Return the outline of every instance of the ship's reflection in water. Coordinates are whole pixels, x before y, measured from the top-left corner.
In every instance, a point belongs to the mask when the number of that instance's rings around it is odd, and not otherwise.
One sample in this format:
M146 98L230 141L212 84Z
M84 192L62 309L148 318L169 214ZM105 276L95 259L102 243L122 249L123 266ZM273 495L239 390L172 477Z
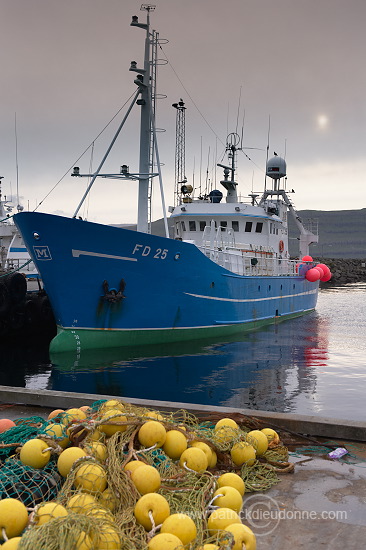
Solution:
M41 345L32 341L26 344L1 342L0 363L0 385L4 385L37 389L51 389L77 392L105 394L148 399L230 406L234 407L295 412L301 414L317 414L334 418L366 421L366 411L364 405L366 390L365 358L366 354L366 282L320 291L316 312L228 340L197 342L145 348L95 352L81 352L81 356L61 355L49 359L47 343Z
M153 346L136 349L127 349L81 352L79 356L71 354L60 354L51 358L53 366L47 387L55 390L114 395L155 400L205 404L269 410L288 411L294 410L294 403L300 395L309 397L316 394L317 370L327 363L327 323L314 312L306 316L281 323L239 337L217 341L198 341L181 344Z

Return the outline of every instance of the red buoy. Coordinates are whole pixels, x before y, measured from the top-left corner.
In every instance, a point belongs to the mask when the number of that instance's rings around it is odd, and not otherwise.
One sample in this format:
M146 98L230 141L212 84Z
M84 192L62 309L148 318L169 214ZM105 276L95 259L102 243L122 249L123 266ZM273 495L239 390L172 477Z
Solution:
M328 266L326 264L320 263L315 267L319 267L322 268L324 272L326 272L330 271Z
M331 277L331 273L329 267L325 264L319 264L315 267L323 269L324 274L323 272L323 276L319 279L323 282L324 282L328 281Z
M310 282L314 282L320 279L320 271L315 268L310 268L306 273L305 278Z
M320 278L321 280L324 275L324 270L318 265L313 269L317 269L319 271L320 275Z
M324 274L324 275L321 279L322 282L326 282L330 280L332 276L332 274L329 269L328 272L329 273Z
M313 260L313 258L311 256L307 255L305 255L302 259L303 262L312 262Z

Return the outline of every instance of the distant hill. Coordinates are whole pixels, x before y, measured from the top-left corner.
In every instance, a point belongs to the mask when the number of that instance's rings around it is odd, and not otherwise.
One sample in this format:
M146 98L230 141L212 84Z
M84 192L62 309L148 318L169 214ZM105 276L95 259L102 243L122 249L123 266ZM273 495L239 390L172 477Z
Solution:
M359 258L366 259L366 208L358 210L327 211L309 210L297 211L305 226L308 219L318 220L319 232L319 244L314 244L310 246L310 254L316 258L351 258L355 259ZM299 253L297 235L298 237L298 231L291 215L289 217L289 247L291 256L297 257ZM152 233L159 236L165 236L163 219L158 219L152 223ZM168 223L170 234L172 237L173 231L168 218ZM136 230L136 225L131 225L127 227L132 230Z
M366 258L366 208L358 210L326 211L308 210L298 211L298 213L304 223L308 219L318 220L319 228L319 243L311 245L310 250L311 255L317 258L351 258L355 259L360 258ZM289 221L290 253L293 257L298 255L297 233L297 228L291 217Z

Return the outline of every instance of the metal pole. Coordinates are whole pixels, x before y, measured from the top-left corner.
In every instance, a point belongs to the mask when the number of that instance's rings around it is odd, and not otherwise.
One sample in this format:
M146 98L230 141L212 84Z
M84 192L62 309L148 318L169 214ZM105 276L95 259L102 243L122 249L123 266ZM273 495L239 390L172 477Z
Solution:
M77 215L91 188L99 174L99 173L111 150L118 136L128 117L137 98L140 93L140 89L138 89L118 129L101 162L93 176L91 181L86 190L73 216L74 219Z
M151 126L151 87L150 76L151 72L150 61L150 28L149 11L147 11L147 26L145 44L144 69L143 82L144 86L141 87L141 108L140 131L140 151L139 174L149 174L150 170L150 148ZM138 208L137 231L148 233L148 214L149 176L139 178L138 203Z
M164 193L162 177L160 161L157 139L156 134L155 120L152 115L152 126L154 141L154 147L157 164L159 179L159 183L161 196L164 224L166 238L169 238L169 231L167 221L166 209Z

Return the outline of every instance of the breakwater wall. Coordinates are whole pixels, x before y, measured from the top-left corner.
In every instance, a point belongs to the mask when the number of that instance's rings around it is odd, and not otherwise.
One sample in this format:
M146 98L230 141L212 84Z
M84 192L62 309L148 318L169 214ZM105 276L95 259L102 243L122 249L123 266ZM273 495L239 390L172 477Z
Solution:
M331 285L340 285L349 283L366 282L366 259L346 259L314 258L314 261L326 264L330 269L332 273L332 277L330 281L326 283L320 283L324 287Z

